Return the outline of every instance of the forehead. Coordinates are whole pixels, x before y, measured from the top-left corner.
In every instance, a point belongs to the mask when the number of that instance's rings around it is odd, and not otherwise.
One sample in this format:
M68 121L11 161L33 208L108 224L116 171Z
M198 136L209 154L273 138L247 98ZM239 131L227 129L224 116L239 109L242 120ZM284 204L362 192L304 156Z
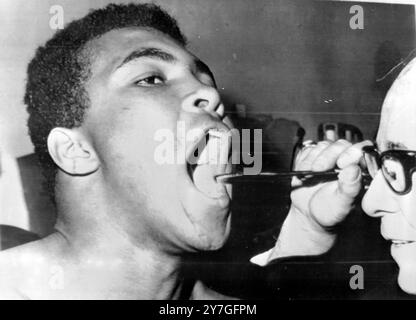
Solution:
M93 77L106 72L110 72L128 55L133 51L143 47L152 47L157 48L172 54L181 62L189 64L193 62L195 57L180 44L170 37L154 29L142 28L124 28L110 31L104 34L100 37L91 41L85 49L92 58L91 63L90 70Z
M377 142L381 148L385 149L388 143L393 143L402 144L409 149L416 150L416 60L412 60L402 71L391 87L384 101L382 108L380 124L377 138Z

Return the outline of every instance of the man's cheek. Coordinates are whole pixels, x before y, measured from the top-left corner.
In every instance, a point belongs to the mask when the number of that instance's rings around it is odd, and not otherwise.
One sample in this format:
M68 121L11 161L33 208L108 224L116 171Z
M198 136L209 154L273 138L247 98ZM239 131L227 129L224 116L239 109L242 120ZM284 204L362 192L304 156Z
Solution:
M411 192L404 196L397 197L397 200L400 207L401 211L404 215L406 220L410 225L416 234L416 193L415 191L411 191ZM416 175L413 175L412 180L412 185L416 187Z

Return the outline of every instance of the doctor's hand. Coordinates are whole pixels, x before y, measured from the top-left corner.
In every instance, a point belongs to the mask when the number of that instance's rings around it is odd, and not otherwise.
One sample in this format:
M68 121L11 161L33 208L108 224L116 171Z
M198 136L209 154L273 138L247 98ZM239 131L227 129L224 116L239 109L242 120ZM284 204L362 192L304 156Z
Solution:
M362 146L371 145L370 141L361 142L354 145L345 140L339 140L334 142L325 141L303 148L296 157L294 170L299 171L309 170L316 171L324 171L336 168L340 169L337 180L310 185L295 177L292 182L293 190L291 194L292 204L276 244L269 257L269 261L276 258L299 255L316 255L326 253L334 244L337 236L333 231L333 227L342 222L353 208L355 197L359 194L361 187L361 171L359 164L362 157Z

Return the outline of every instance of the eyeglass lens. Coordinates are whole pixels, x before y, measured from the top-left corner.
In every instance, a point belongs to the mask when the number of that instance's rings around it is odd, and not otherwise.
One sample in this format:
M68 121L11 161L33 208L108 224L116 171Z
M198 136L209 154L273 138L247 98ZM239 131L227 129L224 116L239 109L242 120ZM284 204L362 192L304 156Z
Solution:
M378 154L375 152L365 152L364 154L364 158L365 162L368 172L373 179L379 169L378 160L377 161Z
M395 191L399 192L403 192L406 187L406 182L404 170L402 165L399 160L389 156L382 159L382 169L384 177L389 184Z
M383 175L386 181L391 187L391 188L397 192L404 192L406 188L406 183L405 174L403 166L400 161L396 158L390 155L383 156L381 160L379 160L379 154L375 151L370 152L364 152L364 158L365 162L368 172L373 179L380 168L379 164L381 161L381 167Z

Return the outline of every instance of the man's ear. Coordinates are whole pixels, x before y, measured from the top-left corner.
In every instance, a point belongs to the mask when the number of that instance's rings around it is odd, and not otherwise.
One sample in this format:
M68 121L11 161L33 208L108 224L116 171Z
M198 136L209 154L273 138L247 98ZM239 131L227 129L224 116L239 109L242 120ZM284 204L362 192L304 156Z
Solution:
M79 130L63 128L54 128L49 134L47 141L48 149L50 155L58 167L69 174L74 175L87 175L96 171L100 165L99 159L93 147Z

